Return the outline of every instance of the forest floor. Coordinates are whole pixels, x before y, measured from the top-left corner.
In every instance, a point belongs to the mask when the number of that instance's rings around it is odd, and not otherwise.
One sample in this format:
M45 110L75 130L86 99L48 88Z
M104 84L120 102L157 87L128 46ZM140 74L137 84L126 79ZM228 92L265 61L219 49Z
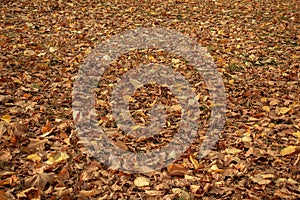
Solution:
M300 37L299 12L300 2L296 0L237 0L193 1L185 0L147 1L119 0L113 1L95 0L1 0L0 9L0 200L11 199L151 199L300 199ZM166 63L175 68L180 65L178 70L188 79L200 97L202 126L194 142L172 165L150 173L129 173L111 169L91 155L91 151L85 148L75 128L72 112L72 91L77 73L86 56L98 45L112 36L139 27L161 27L179 32L195 40L210 53L223 80L227 99L226 121L221 136L208 155L201 159L196 156L203 141L209 120L212 103L201 77L178 58L158 50L138 50L128 53L112 64L110 69L106 70L99 84L96 102L99 124L107 132L108 138L123 148L133 152L146 151L162 146L169 142L176 127L176 121L168 119L174 128L167 131L166 135L160 134L152 136L140 143L136 140L118 132L115 127L115 122L110 111L109 97L116 84L116 77L121 77L127 70L141 63ZM167 104L174 98L168 89L153 85L148 85L132 96L130 102L131 114L138 108L143 111L135 116L138 123L142 123L148 120L144 107L154 102L152 94L163 103L176 109L176 104Z

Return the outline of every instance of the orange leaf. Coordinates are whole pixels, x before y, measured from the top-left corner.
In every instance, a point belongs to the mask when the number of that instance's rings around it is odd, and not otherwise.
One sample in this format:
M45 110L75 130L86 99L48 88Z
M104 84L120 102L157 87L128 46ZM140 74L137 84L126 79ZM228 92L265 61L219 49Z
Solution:
M184 176L186 174L187 170L183 165L179 164L170 164L167 168L167 169L170 174L170 175L179 176Z

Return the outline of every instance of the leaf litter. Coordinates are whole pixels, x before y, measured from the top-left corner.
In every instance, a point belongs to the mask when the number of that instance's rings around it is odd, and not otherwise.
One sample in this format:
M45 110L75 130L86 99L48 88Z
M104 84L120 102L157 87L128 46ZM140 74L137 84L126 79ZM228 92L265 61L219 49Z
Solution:
M300 199L300 159L299 142L300 122L299 17L299 4L298 0L284 1L236 1L221 0L213 1L185 1L181 0L159 1L52 1L14 1L4 0L0 6L0 47L0 199ZM108 137L120 146L133 152L147 151L164 146L171 140L180 120L180 107L174 95L166 88L151 84L138 89L135 94L127 98L130 104L130 111L139 126L149 123L148 109L157 102L161 102L169 110L166 126L161 132L148 138L132 138L117 130L110 109L108 98L118 79L135 66L151 62L168 65L181 74L188 80L200 97L198 102L201 109L200 124L202 128L194 143L174 164L157 172L149 174L127 174L123 172L111 170L90 156L77 136L72 118L71 99L72 85L79 67L89 52L101 42L120 32L140 27L164 27L181 32L193 38L212 55L225 84L228 103L227 121L220 140L207 157L199 160L195 156L199 150L199 145L204 139L212 104L201 75L184 63L184 59L159 50L144 50L130 52L112 63L110 68L99 83L97 95L97 108L99 116L99 123L105 130ZM133 85L141 86L136 80L131 80Z

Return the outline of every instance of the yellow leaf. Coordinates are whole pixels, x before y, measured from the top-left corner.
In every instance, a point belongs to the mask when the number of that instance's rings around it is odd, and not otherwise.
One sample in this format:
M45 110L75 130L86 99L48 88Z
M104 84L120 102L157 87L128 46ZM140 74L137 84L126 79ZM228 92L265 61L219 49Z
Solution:
M232 78L230 81L229 79L229 84L234 84L234 80Z
M134 181L135 186L141 187L148 186L150 183L150 179L149 179L145 177L137 177Z
M176 59L172 58L172 63L176 64L180 62L180 59Z
M230 154L235 155L241 152L242 150L235 148L229 148L225 149L226 153Z
M136 130L142 127L139 125L135 125L131 127L131 130L135 131Z
M299 139L300 139L300 132L296 132L292 134L293 136Z
M262 109L267 112L270 112L270 107L268 106L263 106Z
M195 169L198 169L200 166L199 162L192 156L194 155L190 155L189 158L193 165L194 165Z
M22 81L20 79L16 78L14 78L13 81L15 83L22 84Z
M57 153L51 154L47 156L48 160L44 163L48 164L51 164L56 163L67 160L69 157L67 153L65 152L61 152Z
M1 120L6 121L8 124L11 120L11 116L7 114L5 116L4 114L1 118Z
M266 101L267 103L267 98L266 97L262 97L261 100L261 102L265 103Z
M280 154L283 156L290 155L296 152L297 150L297 146L289 146L285 148L280 151Z
M277 113L275 114L281 115L279 114L284 114L288 113L291 109L292 108L284 107L279 107L281 108L277 108L275 112Z
M153 62L154 62L158 61L151 55L147 57L149 58L148 59Z
M39 155L35 154L30 154L32 155L28 155L27 158L27 159L32 161L35 162L40 162L41 161L41 157Z
M223 172L224 170L223 169L219 169L217 165L216 164L214 165L209 169L208 170L209 173L215 172L220 173L218 172Z

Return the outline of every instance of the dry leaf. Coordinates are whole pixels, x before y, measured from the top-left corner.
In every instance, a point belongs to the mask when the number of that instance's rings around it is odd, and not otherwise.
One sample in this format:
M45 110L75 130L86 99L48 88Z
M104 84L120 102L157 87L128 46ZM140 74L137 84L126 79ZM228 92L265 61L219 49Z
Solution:
M261 185L266 185L272 182L272 181L266 178L264 178L263 174L256 174L255 176L251 176L250 178L252 181Z
M263 106L262 109L267 112L270 112L270 107L268 106Z
M165 191L151 190L145 190L145 193L150 196L156 196L154 197L162 196L165 192Z
M32 56L36 54L36 52L32 50L25 50L24 53L25 56Z
M48 160L44 163L48 164L51 164L56 163L67 160L69 157L67 153L63 151L64 152L53 153L47 156Z
M226 149L225 148L225 152L229 154L235 155L241 152L242 152L242 150L235 148L231 147Z
M5 150L1 151L0 149L0 161L5 162L7 162L11 160L12 158L12 156L10 152L8 151L3 151Z
M192 156L194 155L190 155L189 158L189 159L192 163L194 165L195 169L198 169L200 166L199 162Z
M290 155L296 152L298 147L296 146L289 146L285 148L280 151L280 155L284 156L289 155Z
M299 139L300 139L300 132L296 132L292 133L293 136Z
M12 117L10 115L6 114L7 115L3 115L1 118L1 120L6 121L4 122L10 123Z
M145 177L137 177L134 181L135 186L141 187L148 186L150 183L150 179L149 179Z
M29 138L30 142L27 147L30 148L35 149L39 149L43 150L46 142L48 141L44 139L44 140Z
M183 165L179 164L171 164L169 165L168 165L167 169L170 174L170 175L179 176L184 176L186 174L187 170Z
M52 47L50 47L49 50L50 53L52 53L58 50L58 48Z
M215 173L213 172L218 173L225 171L223 169L219 169L217 165L215 164L216 165L212 165L210 169L208 169L209 174L210 173Z
M30 154L32 155L29 155L25 158L34 162L40 162L41 161L41 157L39 155L35 154Z
M277 115L285 114L289 112L291 109L292 108L284 107L279 107L281 108L276 108L275 112L276 112Z

